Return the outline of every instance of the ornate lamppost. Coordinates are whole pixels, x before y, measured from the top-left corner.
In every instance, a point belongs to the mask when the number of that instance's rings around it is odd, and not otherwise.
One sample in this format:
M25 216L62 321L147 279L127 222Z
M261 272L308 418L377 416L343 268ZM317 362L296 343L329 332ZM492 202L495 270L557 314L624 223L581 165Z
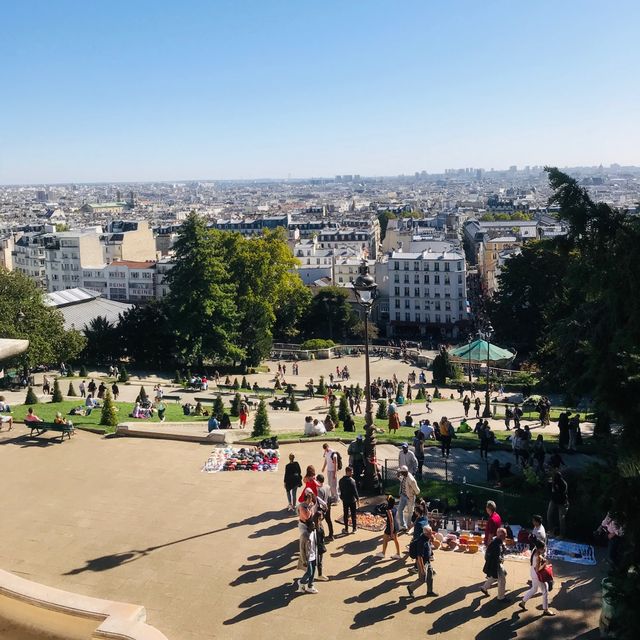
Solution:
M353 285L354 292L357 300L365 312L365 396L366 402L365 421L364 456L364 486L368 489L373 489L377 487L378 481L376 450L376 440L371 395L369 347L369 332L368 327L372 309L377 293L377 285L374 278L369 272L367 260L364 257L359 268L359 274Z
M490 405L490 371L489 367L490 357L490 341L494 330L490 322L485 326L484 336L487 343L486 379L485 404L482 416L484 418L490 418L492 415Z

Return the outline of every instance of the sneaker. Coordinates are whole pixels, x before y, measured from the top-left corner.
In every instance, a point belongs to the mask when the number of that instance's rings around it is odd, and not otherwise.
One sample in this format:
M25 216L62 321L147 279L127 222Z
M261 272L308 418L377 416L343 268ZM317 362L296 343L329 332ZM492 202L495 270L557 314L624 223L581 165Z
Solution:
M377 552L374 557L379 558L384 558L385 556L383 552Z
M414 595L413 591L410 586L407 586L407 590L410 598L414 599Z
M391 559L401 559L401 555L397 554L395 554L391 556Z
M547 609L543 611L543 616L555 616L556 614L556 612L550 609Z
M412 574L418 573L418 569L414 566L413 566L408 569L409 573L414 573Z
M296 593L304 593L305 589L305 587L301 582L300 580L297 580L297 587Z
M307 593L317 594L318 592L318 590L313 586L310 587L306 585L304 591Z
M524 611L526 611L526 604L522 601L521 600L518 604L519 607Z
M483 596L489 597L489 593L485 588L481 588L480 591L485 595Z
M438 597L439 594L436 592L432 591L428 591L426 595L428 596L426 597Z
M318 581L329 581L329 577L327 576L316 576L315 580L316 579Z

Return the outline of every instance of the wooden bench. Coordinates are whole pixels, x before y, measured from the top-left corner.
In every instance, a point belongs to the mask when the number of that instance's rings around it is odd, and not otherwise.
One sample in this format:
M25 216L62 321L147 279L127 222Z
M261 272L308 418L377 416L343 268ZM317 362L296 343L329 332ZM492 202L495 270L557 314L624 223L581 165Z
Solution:
M282 399L276 399L269 403L272 408L276 410L289 410L289 403L287 397L283 397Z
M25 426L30 429L30 437L37 437L44 434L48 431L52 431L60 433L60 441L63 442L65 434L69 440L76 430L72 425L51 423L47 422L36 422L26 421Z
M170 401L175 401L176 403L180 402L181 398L181 396L177 395L165 395L167 394L163 395L163 400Z

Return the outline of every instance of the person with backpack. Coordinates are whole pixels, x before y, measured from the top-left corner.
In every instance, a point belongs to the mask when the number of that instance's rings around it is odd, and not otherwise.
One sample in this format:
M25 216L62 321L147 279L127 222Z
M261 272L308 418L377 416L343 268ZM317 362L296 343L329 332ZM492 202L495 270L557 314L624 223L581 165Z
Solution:
M324 458L324 462L321 470L323 473L326 469L329 483L331 498L336 503L338 499L337 472L342 469L342 460L340 454L332 449L328 443L323 443Z
M418 576L414 582L407 586L409 597L413 599L415 590L420 587L423 583L426 584L428 597L436 597L439 595L433 591L433 579L434 573L431 564L433 560L433 550L432 546L433 534L431 527L428 524L423 527L422 534L417 538L415 546L415 557L418 568Z

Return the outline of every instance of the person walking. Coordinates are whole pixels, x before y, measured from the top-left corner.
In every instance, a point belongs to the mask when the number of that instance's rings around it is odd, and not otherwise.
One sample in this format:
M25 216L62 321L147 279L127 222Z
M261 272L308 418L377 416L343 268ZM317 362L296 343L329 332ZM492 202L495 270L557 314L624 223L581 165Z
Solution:
M514 414L512 410L509 405L506 405L505 410L505 416L504 420L506 429L508 432L510 429L510 423L514 416Z
M400 422L396 405L393 400L389 402L388 409L388 425L389 433L393 432L396 433L400 427Z
M432 545L433 533L431 526L427 525L423 527L422 533L418 538L416 542L416 559L418 570L418 576L414 582L407 586L407 590L410 598L414 598L414 591L424 583L426 585L428 597L437 597L438 595L433 589L433 580L434 572L431 565L434 558Z
M324 572L324 565L323 560L327 549L325 543L327 539L325 536L322 524L324 517L322 510L318 510L314 517L314 522L316 534L317 550L317 575L315 579L318 581L328 581L329 577Z
M530 566L531 588L523 595L522 599L519 603L519 607L526 612L526 602L540 591L542 594L542 603L543 615L548 616L554 616L555 612L548 607L548 594L550 579L549 571L550 567L545 555L546 546L543 541L537 540L533 551L530 558Z
M307 535L303 535L303 540L301 543L301 555L299 559L298 567L306 565L306 569L304 575L298 581L297 593L310 593L314 594L319 593L314 586L314 580L318 554L316 529L314 519L310 518L306 524L307 530Z
M300 465L295 459L295 455L292 453L289 454L289 463L285 466L284 483L288 503L287 510L291 512L295 510L297 490L302 486L302 475Z
M408 509L409 514L413 514L416 498L420 492L418 484L414 476L409 471L406 465L399 468L400 492L399 503L396 516L397 522L397 529L399 533L407 531L408 527L405 517L405 514Z
M352 529L353 533L357 530L356 511L359 501L359 496L357 486L353 476L353 468L348 465L345 469L345 475L340 479L339 484L340 495L343 505L343 523L344 521L343 533L348 535L349 516L351 516Z
M338 454L332 449L328 443L323 443L324 458L324 462L321 470L323 473L326 469L330 489L331 499L337 502L338 496L337 478L338 464Z
M544 463L546 454L544 440L542 434L539 434L534 444L533 451L533 456L536 463L536 469L538 473L544 473Z
M496 509L496 502L489 500L486 504L485 510L489 517L488 518L485 528L484 544L487 548L496 535L498 530L502 525L502 520Z
M111 387L113 399L115 401L117 401L119 396L119 388L116 382L114 382Z
M569 508L568 491L568 485L559 468L555 468L551 482L551 495L547 512L547 523L550 531L559 532L564 537L566 533L566 516ZM557 524L557 528L553 525Z
M79 386L80 396L82 398L86 398L86 383L83 379L80 384Z
M486 576L486 580L480 590L485 596L489 596L488 589L492 586L494 581L497 580L498 586L498 590L497 601L505 601L506 579L507 572L504 567L504 556L506 548L504 542L507 536L506 528L499 527L497 531L496 536L487 547L485 553L485 562L483 570Z
M398 464L399 468L406 467L411 474L415 475L418 468L418 461L414 453L410 450L407 442L402 443L398 458Z
M474 407L476 415L476 418L480 418L481 402L480 398L479 397L475 397L474 403Z
M468 395L465 395L463 401L462 401L464 412L465 418L469 417L468 416L471 404L471 401Z
M324 484L325 479L323 474L317 474L316 479L318 483L318 498L319 510L322 512L328 528L328 535L327 540L333 540L334 536L333 523L331 513L332 500L329 487Z
M450 455L450 451L452 439L454 435L454 428L452 424L447 417L443 417L440 422L440 436L442 457L448 458Z
M382 551L376 554L376 557L381 558L385 557L387 546L390 540L393 540L397 553L391 556L392 559L400 559L400 548L395 524L396 512L395 506L396 502L394 496L388 496L385 514L386 522L383 538Z
M413 445L417 462L416 479L422 480L422 475L425 456L424 448L425 436L423 432L419 429L414 432Z

